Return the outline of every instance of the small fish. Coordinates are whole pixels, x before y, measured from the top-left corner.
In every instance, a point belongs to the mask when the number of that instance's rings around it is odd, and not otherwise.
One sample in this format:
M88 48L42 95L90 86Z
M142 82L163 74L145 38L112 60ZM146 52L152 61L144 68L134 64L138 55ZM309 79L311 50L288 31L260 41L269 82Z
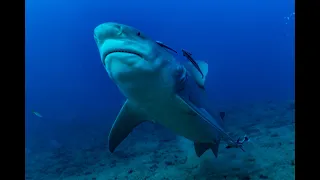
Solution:
M32 111L33 114L40 118L44 117L39 113L35 111Z
M201 74L203 79L204 77L203 72L201 70L199 66L195 60L191 57L193 55L191 53L186 51L187 50L182 49L183 55L184 56L192 63Z
M28 148L25 148L25 152L26 154L30 154L31 152L32 151Z
M172 51L176 53L178 52L176 51L163 43L159 41L156 41L156 43L162 47L163 47Z
M243 143L250 141L250 139L245 135L242 140L240 140L240 136L238 139L236 143L233 143L226 146L227 149L234 148L239 148L243 150L244 151L243 147Z

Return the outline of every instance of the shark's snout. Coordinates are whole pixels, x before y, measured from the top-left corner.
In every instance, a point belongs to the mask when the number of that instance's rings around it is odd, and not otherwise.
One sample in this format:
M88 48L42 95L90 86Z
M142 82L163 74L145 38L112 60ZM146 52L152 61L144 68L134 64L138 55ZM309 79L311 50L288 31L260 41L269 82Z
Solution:
M106 39L115 38L121 35L123 28L121 24L110 22L106 23L101 24L94 29L94 38L97 44L102 44Z
M102 63L109 75L119 86L124 86L124 84L130 84L130 87L134 82L138 81L139 86L142 84L147 84L145 81L146 77L156 77L162 68L172 59L172 55L160 46L154 41L139 30L129 26L112 22L108 22L98 25L94 30L94 38L98 47Z

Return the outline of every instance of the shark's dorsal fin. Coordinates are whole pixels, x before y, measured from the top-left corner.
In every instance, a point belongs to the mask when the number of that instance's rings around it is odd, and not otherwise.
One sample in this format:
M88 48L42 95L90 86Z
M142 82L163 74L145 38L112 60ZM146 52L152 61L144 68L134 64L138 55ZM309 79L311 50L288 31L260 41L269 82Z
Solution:
M143 111L135 106L128 100L126 100L126 101L123 105L115 121L114 122L112 127L108 138L109 142L108 141L110 153L111 152L115 152L114 151L119 144L126 138L135 127L145 121L146 121L146 117Z
M202 79L202 75L191 62L188 62L185 66L190 75L193 77L196 82L200 87L204 88L204 84L205 82L206 76L208 73L208 64L206 62L202 61L196 61L199 67L203 74L203 78Z

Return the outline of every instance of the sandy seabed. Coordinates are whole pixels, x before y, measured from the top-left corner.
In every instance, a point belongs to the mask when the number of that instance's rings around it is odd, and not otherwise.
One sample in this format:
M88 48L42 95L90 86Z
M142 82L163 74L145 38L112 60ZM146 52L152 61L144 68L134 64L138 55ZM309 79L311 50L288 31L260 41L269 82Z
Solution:
M236 138L245 134L250 137L250 141L244 146L246 153L238 149L226 149L224 143L221 143L217 159L210 150L203 155L199 159L194 152L193 143L186 139L175 135L160 127L150 124L144 124L135 129L127 138L116 150L113 154L108 151L106 137L102 138L100 143L96 143L85 148L72 148L62 147L44 152L30 153L26 159L26 179L29 180L251 180L260 179L283 180L293 180L295 175L295 137L294 102L291 101L279 104L269 102L258 104L252 104L245 107L237 108L232 108L228 111L224 121L226 129L230 135Z

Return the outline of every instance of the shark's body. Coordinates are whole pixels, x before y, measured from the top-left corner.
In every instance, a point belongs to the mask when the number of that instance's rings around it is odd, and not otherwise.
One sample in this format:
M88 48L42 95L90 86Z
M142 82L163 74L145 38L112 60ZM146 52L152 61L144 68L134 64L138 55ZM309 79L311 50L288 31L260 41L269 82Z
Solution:
M151 39L145 36L138 30L132 27L116 23L103 23L94 29L94 37L98 47L103 64L109 75L127 99L115 121L109 135L109 149L112 153L118 145L126 138L133 128L145 121L150 121L160 124L178 134L194 142L196 152L199 157L210 147L217 158L220 140L222 139L232 144L237 144L224 130L222 126L222 120L218 118L213 118L213 113L207 112L210 108L210 104L206 102L205 92L203 87L205 78L197 78L202 75L191 64L185 65L179 64L172 55L164 48ZM202 62L198 62L204 75L208 73L207 64Z

